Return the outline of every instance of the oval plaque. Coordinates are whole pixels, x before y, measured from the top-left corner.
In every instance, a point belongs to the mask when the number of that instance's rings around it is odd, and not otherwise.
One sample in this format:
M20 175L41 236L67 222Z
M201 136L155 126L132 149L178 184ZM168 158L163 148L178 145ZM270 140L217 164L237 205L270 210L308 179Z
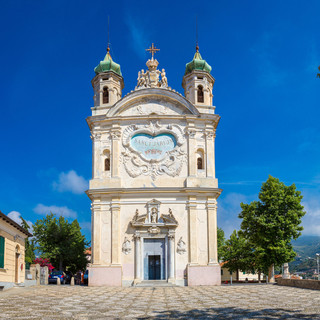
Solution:
M130 144L133 149L138 152L142 154L146 159L151 160L157 160L162 158L168 151L172 151L176 145L176 141L175 137L171 134L167 134L165 133L154 136L148 134L142 133L134 135L131 139Z

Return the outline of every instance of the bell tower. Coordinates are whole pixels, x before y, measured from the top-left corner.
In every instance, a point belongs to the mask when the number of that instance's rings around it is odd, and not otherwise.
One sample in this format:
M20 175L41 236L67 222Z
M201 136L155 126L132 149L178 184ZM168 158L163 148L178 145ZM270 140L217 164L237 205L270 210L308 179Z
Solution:
M121 99L122 95L122 90L124 87L124 83L120 67L120 65L114 62L111 57L110 53L110 49L108 45L106 57L102 60L94 70L96 75L92 80L92 84L94 91L94 106L93 110L96 110L95 114L100 114L104 112L112 106Z
M185 73L183 79L182 86L185 92L185 96L189 101L195 105L200 112L207 113L214 113L215 106L213 108L212 101L213 96L212 92L215 80L210 73L212 69L210 65L206 61L202 59L199 49L197 44L195 54L192 61L186 64Z

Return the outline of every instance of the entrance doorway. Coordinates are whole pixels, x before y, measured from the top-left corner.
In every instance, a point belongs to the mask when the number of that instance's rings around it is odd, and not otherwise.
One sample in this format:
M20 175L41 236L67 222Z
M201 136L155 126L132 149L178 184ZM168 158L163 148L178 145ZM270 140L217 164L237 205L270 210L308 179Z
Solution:
M147 280L160 280L161 278L161 262L160 255L149 255L148 258L148 269L149 279Z
M165 239L150 239L146 238L148 239L144 239L143 254L144 258L143 261L143 280L166 280L166 251Z

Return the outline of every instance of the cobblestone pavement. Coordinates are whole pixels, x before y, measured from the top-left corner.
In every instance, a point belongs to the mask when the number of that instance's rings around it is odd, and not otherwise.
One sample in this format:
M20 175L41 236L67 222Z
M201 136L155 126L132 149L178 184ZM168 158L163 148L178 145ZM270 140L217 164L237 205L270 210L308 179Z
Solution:
M34 319L38 320L61 319L156 319L273 319L320 319L320 291L272 285L253 285L210 287L159 287L155 288L145 287L136 288L78 287L49 285L38 287L12 289L6 292L0 293L0 319Z

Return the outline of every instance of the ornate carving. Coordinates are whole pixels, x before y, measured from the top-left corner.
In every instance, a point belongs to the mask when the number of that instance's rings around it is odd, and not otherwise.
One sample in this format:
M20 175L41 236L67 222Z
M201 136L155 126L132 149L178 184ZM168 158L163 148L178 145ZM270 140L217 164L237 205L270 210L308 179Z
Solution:
M131 241L126 237L125 237L122 247L122 252L127 255L128 254L131 252Z
M204 133L208 140L209 139L215 138L216 134L215 136L215 131L214 129L212 130L206 130L205 133Z
M162 213L161 218L165 223L170 224L174 224L178 225L178 223L173 214L171 209L169 207L169 214L165 215L167 214L163 214Z
M190 138L194 138L196 133L196 130L193 128L189 128L188 126L185 130L186 136L187 134Z
M149 175L154 181L157 176L165 174L174 177L179 175L181 171L183 162L187 161L186 154L181 147L185 140L182 130L178 125L160 125L158 121L152 121L147 125L130 125L124 130L122 138L122 143L125 149L121 156L121 160L124 165L127 172L131 177L136 177L140 175ZM161 134L170 134L175 138L176 144L173 148L173 150L165 151L159 159L150 158L148 159L143 153L136 150L130 144L132 137L138 134L145 134L155 138Z
M177 244L177 253L180 254L184 254L186 251L186 244L182 239L182 238L181 236Z
M148 231L148 232L152 234L156 234L160 233L161 229L157 226L153 226L149 228Z
M171 209L169 209L169 213L160 215L160 202L154 199L147 203L146 208L147 206L147 213L140 215L137 208L136 211L131 221L131 225L134 227L151 227L149 226L156 227L177 227L178 223L173 214Z
M146 64L148 68L148 69L145 73L143 68L139 73L138 71L137 85L134 90L140 89L147 88L157 88L155 87L169 88L167 79L165 69L162 69L162 71L157 70L157 67L159 63L157 60L152 58L148 60ZM161 80L158 79L161 74Z
M121 130L119 129L112 129L110 132L112 139L116 139L114 140L120 139L121 135Z

